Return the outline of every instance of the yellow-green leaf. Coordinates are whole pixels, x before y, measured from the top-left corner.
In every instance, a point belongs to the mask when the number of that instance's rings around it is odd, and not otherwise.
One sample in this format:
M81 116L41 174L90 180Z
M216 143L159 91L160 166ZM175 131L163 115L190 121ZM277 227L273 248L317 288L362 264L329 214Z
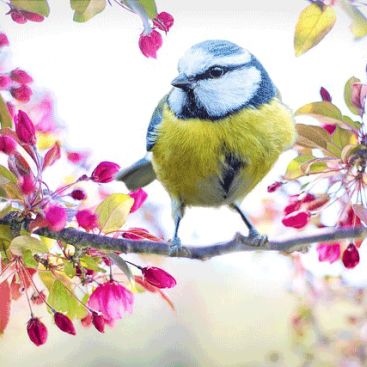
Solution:
M323 5L312 3L303 10L299 16L295 31L294 44L295 52L296 56L300 56L320 42L332 28L334 25L336 20L336 16L334 8L330 6Z
M348 145L352 144L356 144L357 142L356 136L349 130L343 129L341 127L337 126L334 132L331 137L331 141L337 146L341 148L341 152L343 148Z
M0 165L0 185L4 185L10 182L16 184L17 182L16 176L4 166L2 165Z
M16 237L11 241L10 246L10 248L11 252L19 256L21 256L24 250L29 250L33 253L47 253L49 249L48 248L43 242L36 238L28 235L23 235L21 236Z
M345 12L346 12L351 19L352 21L350 28L356 39L364 38L367 34L367 19L365 15L357 8L357 6L351 3L350 0L340 0L340 4Z
M315 157L306 155L302 155L295 158L289 163L287 169L286 168L285 178L288 179L294 179L304 175L302 168L303 165L315 159Z
M11 0L11 4L17 8L23 10L24 10L38 14L46 17L49 15L50 9L47 0Z
M346 82L344 89L344 99L347 106L352 113L356 115L359 115L359 109L352 104L352 85L355 83L360 82L360 79L357 78L353 76Z
M296 110L295 114L296 116L303 115L311 116L321 122L326 123L339 124L343 123L343 117L341 111L335 105L330 102L321 101L319 102L315 102L307 104L303 106Z
M1 240L10 241L13 239L12 233L10 227L10 226L1 224L0 227L0 238Z
M297 144L307 148L319 148L327 150L327 146L330 141L330 137L328 133L322 128L318 126L309 125L301 124L297 124L296 127L298 136L297 139Z
M74 11L75 9L73 20L77 22L85 22L89 20L104 10L106 6L106 0L71 0L71 5Z
M96 213L98 217L98 221L100 230L105 233L112 232L118 230L122 227L126 220L134 201L129 195L125 194L112 194L100 203L96 209Z
M157 8L154 0L138 0L138 2L143 8L148 17L151 19L155 18L157 14Z
M0 127L3 128L7 128L5 127L11 128L13 124L13 122L7 106L2 96L0 94Z

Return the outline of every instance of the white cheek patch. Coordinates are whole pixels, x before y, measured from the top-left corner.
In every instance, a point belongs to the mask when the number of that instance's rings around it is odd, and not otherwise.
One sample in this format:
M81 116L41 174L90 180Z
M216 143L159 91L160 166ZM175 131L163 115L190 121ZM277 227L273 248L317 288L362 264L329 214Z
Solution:
M194 91L197 98L203 106L208 111L211 116L223 116L230 112L239 108L249 102L256 93L259 87L261 80L261 73L256 67L250 67L229 72L222 77L217 79L208 79L200 81Z
M174 88L169 95L168 99L168 103L173 112L177 115L181 115L182 111L187 99L185 92L180 89L176 88Z

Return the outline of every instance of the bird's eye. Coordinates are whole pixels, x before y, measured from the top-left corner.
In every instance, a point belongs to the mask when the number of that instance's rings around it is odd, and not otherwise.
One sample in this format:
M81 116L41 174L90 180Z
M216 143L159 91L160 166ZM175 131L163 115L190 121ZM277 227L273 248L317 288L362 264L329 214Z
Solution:
M209 72L209 76L212 78L218 78L222 76L225 72L224 68L219 66L214 66L210 68L208 72Z

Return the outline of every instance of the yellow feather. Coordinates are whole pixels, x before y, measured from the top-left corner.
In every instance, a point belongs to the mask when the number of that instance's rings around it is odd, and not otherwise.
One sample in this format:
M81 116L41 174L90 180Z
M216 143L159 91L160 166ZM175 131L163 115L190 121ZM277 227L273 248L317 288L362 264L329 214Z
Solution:
M267 173L282 152L294 144L296 133L292 114L276 97L270 103L265 104L257 109L247 108L223 119L212 122L207 120L193 119L182 120L177 118L166 105L164 109L162 122L159 128L158 139L153 149L153 166L158 178L172 197L181 201L186 205L217 206L241 201L257 184ZM225 159L225 153L232 153L245 164L238 174L227 197L220 184L220 180Z

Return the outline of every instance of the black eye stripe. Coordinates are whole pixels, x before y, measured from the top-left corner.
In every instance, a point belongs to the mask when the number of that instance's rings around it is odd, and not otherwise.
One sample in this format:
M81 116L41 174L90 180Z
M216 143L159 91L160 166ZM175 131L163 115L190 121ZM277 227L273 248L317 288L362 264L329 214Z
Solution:
M191 79L198 81L198 80L211 79L213 78L210 73L211 69L217 67L222 69L223 71L222 75L226 74L228 72L243 68L244 67L248 65L250 63L243 63L245 64L231 65L224 66L218 65L214 65L209 68L205 71L203 73L197 74L195 76L188 78Z

